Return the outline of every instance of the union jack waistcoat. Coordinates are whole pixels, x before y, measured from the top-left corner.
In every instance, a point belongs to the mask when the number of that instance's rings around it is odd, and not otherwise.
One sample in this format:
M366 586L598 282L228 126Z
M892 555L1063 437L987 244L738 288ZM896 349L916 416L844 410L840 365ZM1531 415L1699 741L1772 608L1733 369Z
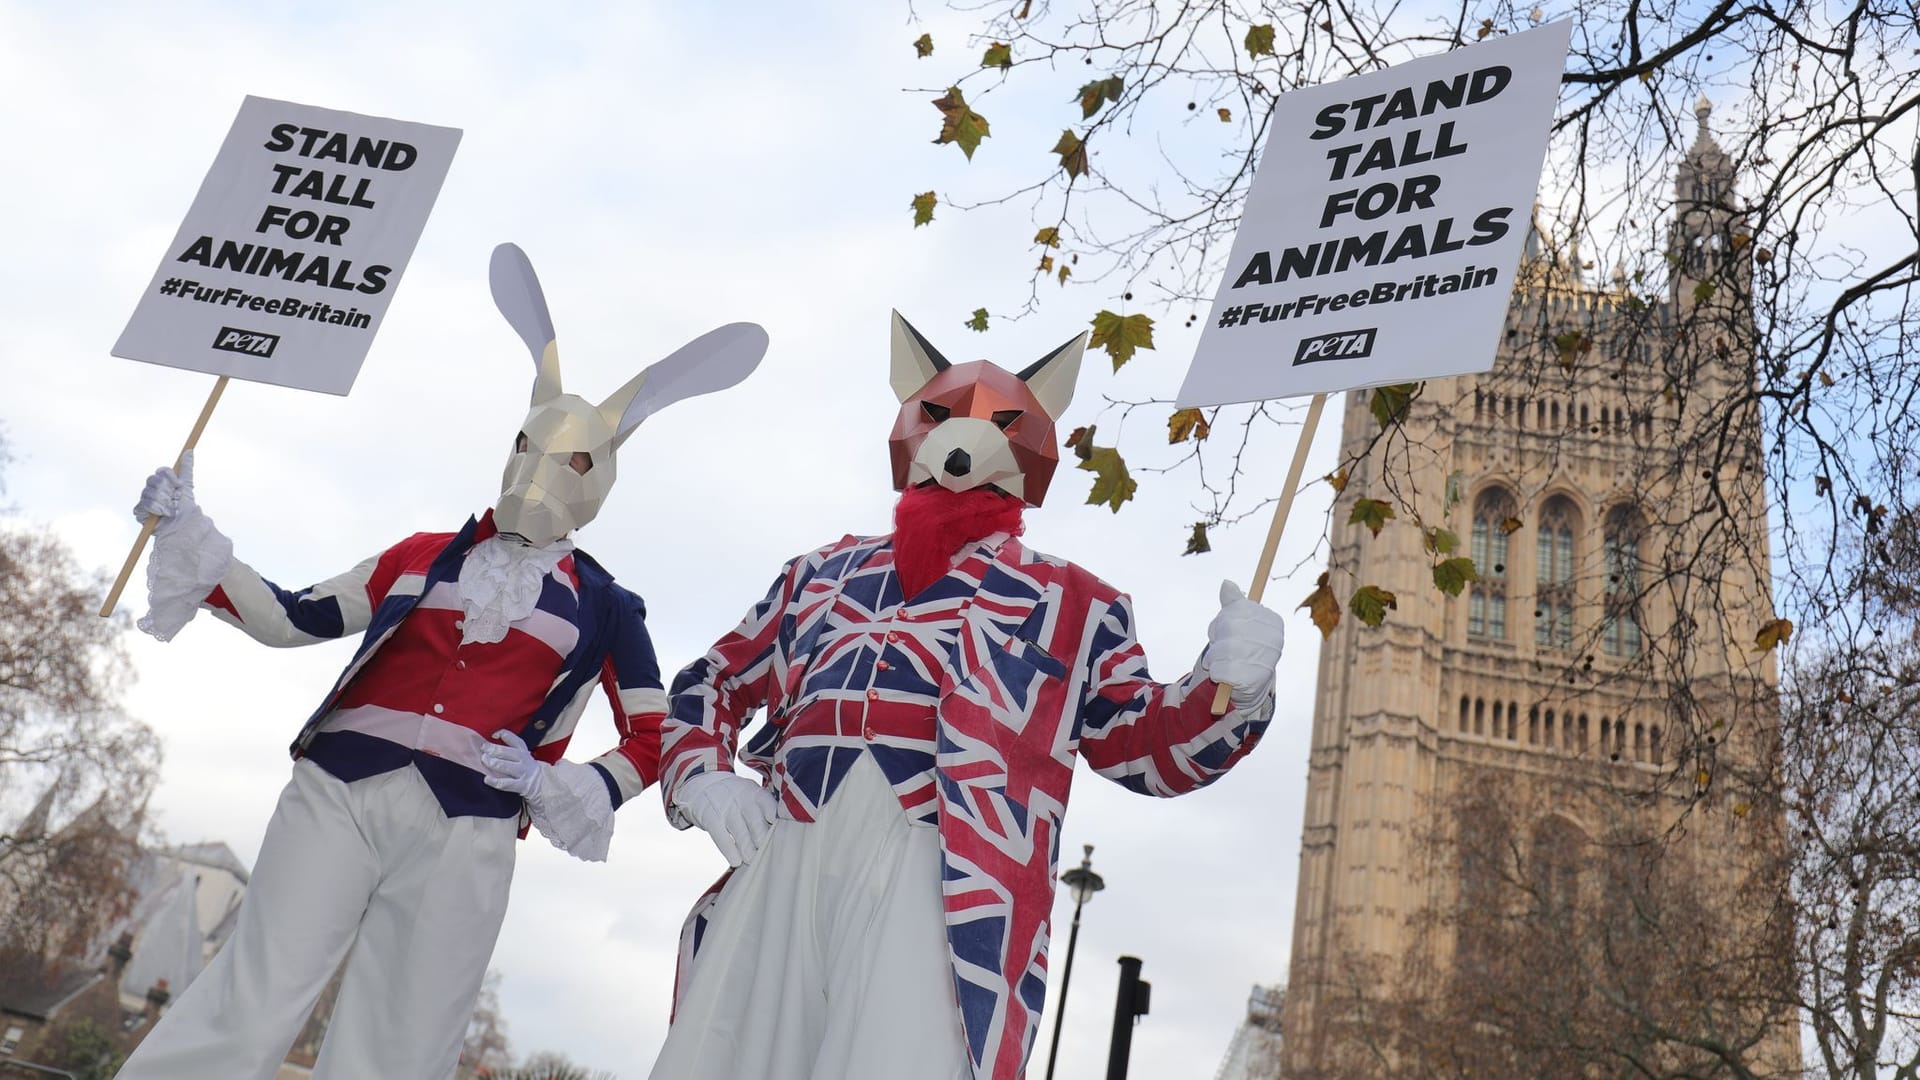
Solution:
M1154 683L1133 630L1130 600L1082 568L1028 549L1017 540L983 541L935 588L969 590L958 635L939 678L934 769L943 864L942 890L954 991L975 1076L981 1080L1018 1080L1032 1047L1044 1002L1048 938L1058 841L1077 755L1096 772L1142 794L1170 798L1213 782L1252 749L1268 721L1238 714L1210 715L1215 683L1193 673L1173 683ZM792 561L738 628L676 678L662 731L662 792L675 826L692 824L673 806L680 784L704 771L731 770L741 728L762 705L770 716L741 759L770 779L776 774L782 726L815 659L828 651L849 600L843 587L891 538L852 536ZM714 893L709 891L687 921L680 955L691 961Z

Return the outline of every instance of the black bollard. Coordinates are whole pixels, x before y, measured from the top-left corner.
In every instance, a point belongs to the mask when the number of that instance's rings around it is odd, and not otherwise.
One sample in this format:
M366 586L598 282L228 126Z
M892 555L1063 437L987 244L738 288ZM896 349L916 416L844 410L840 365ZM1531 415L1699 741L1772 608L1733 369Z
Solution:
M1137 1018L1149 1014L1151 984L1139 978L1142 961L1136 957L1122 956L1118 961L1121 968L1106 1080L1125 1080L1128 1070L1132 1030Z

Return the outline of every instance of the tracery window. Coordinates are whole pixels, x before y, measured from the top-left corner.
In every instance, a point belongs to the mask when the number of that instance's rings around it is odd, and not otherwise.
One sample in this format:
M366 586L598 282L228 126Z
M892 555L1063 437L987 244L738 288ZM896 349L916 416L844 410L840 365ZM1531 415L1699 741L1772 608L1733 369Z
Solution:
M1576 554L1574 542L1576 513L1571 501L1562 496L1557 496L1547 502L1540 515L1536 545L1536 571L1537 599L1535 644L1542 648L1571 651L1573 636L1573 577Z
M1602 635L1604 652L1609 656L1631 659L1640 656L1643 645L1643 636L1639 612L1640 573L1641 559L1639 546L1641 531L1637 512L1631 506L1619 506L1608 513L1604 531L1605 614Z
M1468 600L1468 631L1470 636L1495 640L1507 640L1507 573L1510 535L1517 522L1512 498L1504 489L1496 487L1482 492L1476 500L1470 539L1470 555L1479 579L1471 585Z

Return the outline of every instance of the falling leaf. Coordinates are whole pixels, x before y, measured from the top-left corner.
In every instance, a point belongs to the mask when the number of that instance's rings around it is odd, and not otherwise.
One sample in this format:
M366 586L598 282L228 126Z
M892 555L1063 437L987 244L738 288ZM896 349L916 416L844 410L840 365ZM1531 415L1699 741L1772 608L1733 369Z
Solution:
M1345 492L1349 479L1348 471L1343 468L1325 477L1329 484L1336 493Z
M1087 425L1073 430L1066 439L1064 445L1068 448L1073 449L1077 458L1084 462L1090 457L1092 449L1092 440L1096 425Z
M1365 585L1356 590L1349 602L1349 610L1367 626L1378 627L1384 619L1387 611L1397 607L1397 598L1395 594L1372 585Z
M994 42L985 50L981 62L981 67L997 67L1003 70L1012 67L1010 44Z
M1423 543L1429 554L1451 555L1460 548L1458 536L1450 530L1440 527L1435 527L1423 531Z
M1153 350L1153 320L1145 314L1123 316L1102 309L1092 320L1093 331L1088 348L1104 348L1109 352L1115 372L1131 359L1137 349Z
M1369 528L1372 534L1377 537L1386 521L1396 517L1395 509L1385 501L1365 498L1361 498L1354 504L1348 521L1348 525L1363 525Z
M1275 56L1275 28L1271 23L1250 26L1245 37L1244 44L1251 59L1264 55Z
M1046 274L1052 271L1054 263L1053 257L1049 255L1042 255L1037 271L1042 274Z
M1790 639L1793 629L1793 624L1790 619L1778 618L1763 624L1755 638L1757 652L1765 652L1773 650Z
M1500 528L1504 534L1510 535L1519 529L1523 526L1523 522L1516 517L1509 516L1503 519L1500 524Z
M929 191L915 196L911 201L911 206L914 212L914 226L918 227L930 223L933 219L933 211L937 203L936 192Z
M1211 548L1207 534L1207 522L1199 522L1192 525L1192 530L1182 554L1187 555L1200 554L1210 552Z
M984 307L975 310L965 324L966 327L977 332L985 332L988 328L988 311Z
M1383 429L1404 418L1417 387L1413 382L1376 388L1371 395L1370 410Z
M1118 512L1122 504L1134 497L1138 485L1129 475L1126 465L1116 447L1101 447L1092 449L1077 468L1095 473L1096 477L1087 500L1088 505L1108 505L1114 513Z
M1341 615L1338 601L1329 584L1329 575L1323 572L1318 579L1317 586L1298 607L1308 609L1313 623L1322 633L1323 639L1329 637L1340 621Z
M1226 107L1221 107L1216 110L1219 117L1222 122L1231 122L1232 117L1231 110Z
M1083 119L1089 118L1105 103L1118 101L1125 89L1124 79L1118 75L1106 79L1091 81L1082 86L1077 93L1077 98L1083 111Z
M1432 578L1437 588L1451 596L1458 596L1467 583L1480 580L1472 560L1466 557L1455 557L1443 560L1432 568Z
M1053 248L1058 248L1061 244L1057 227L1046 227L1039 229L1034 238L1034 242Z
M918 58L924 58L930 56L934 50L933 41L929 33L924 33L912 43Z
M953 143L959 146L969 160L982 139L990 135L988 120L968 107L959 88L951 86L946 95L932 102L943 115L943 124L938 137L933 141L937 144Z
M1084 142L1070 130L1064 130L1052 151L1060 156L1060 165L1070 178L1085 174L1087 170L1087 154Z
M1170 445L1185 442L1190 438L1194 441L1204 441L1210 433L1210 426L1199 408L1189 408L1175 411L1168 419Z

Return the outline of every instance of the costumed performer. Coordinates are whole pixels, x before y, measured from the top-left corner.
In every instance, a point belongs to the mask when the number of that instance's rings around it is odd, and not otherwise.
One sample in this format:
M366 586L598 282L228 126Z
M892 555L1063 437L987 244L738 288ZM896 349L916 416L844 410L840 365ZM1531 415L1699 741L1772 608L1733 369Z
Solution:
M293 741L294 772L271 817L232 937L145 1038L119 1074L125 1080L270 1080L324 987L345 958L344 979L313 1074L322 1080L413 1080L451 1076L508 900L516 840L530 823L557 846L585 860L606 858L615 810L657 778L658 726L666 703L641 601L569 539L598 512L615 478L615 452L644 418L674 400L731 385L753 370L768 342L758 325L733 323L702 336L633 379L599 406L562 391L553 324L531 266L517 246L496 248L490 274L495 302L531 351L536 367L531 409L514 439L496 506L455 533L415 534L333 578L295 592L276 585L242 562L193 499L191 462L153 474L134 513L161 515L149 571L150 611L140 626L167 641L203 607L266 645L293 646L363 634L352 660ZM597 684L609 697L620 743L588 764L561 759L578 718Z
M984 361L952 365L896 313L892 333L892 386L902 404L891 438L894 486L902 491L891 536L849 537L790 561L738 627L677 676L663 733L662 790L673 824L706 829L734 869L698 904L684 931L675 1014L653 1080L962 1080L1014 1080L1022 1075L1043 1008L1048 931L1059 835L1077 756L1104 776L1145 795L1176 796L1216 780L1251 750L1272 715L1275 671L1284 640L1282 618L1227 585L1194 671L1171 684L1151 680L1126 597L1082 568L1021 544L1023 506L1041 504L1057 463L1055 424L1070 400L1086 339L1083 334L1015 375ZM1217 682L1232 686L1230 711L1211 714ZM768 720L741 746L740 732L762 706ZM733 772L736 759L762 775L763 783Z

